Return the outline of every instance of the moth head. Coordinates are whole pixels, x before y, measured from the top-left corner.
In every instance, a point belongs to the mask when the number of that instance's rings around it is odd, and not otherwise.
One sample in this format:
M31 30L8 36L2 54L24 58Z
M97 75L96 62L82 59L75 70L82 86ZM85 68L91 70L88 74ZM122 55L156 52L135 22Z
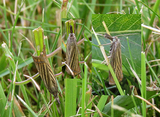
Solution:
M116 37L113 37L113 42L115 42L119 40L118 37L114 36Z
M69 36L70 38L74 38L75 36L75 34L74 33L70 33Z
M68 39L71 41L75 41L76 39L76 38L74 33L70 33Z
M104 37L110 39L112 42L113 40L115 38L110 35L106 33L105 33Z
M117 41L115 40L117 39L113 38L113 42Z

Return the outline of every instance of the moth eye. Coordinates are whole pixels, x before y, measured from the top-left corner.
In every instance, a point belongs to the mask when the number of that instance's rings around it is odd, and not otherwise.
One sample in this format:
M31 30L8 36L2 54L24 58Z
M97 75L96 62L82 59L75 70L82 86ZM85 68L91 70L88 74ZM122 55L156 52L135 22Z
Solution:
M70 36L71 37L73 37L72 33Z
M117 41L115 40L117 39L113 38L113 42Z

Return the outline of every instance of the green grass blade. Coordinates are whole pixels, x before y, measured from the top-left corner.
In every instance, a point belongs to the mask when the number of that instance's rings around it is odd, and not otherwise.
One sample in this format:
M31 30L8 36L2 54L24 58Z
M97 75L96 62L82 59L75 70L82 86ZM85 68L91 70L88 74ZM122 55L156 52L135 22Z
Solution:
M85 110L84 112L85 108L85 98L86 90L87 76L87 67L88 66L84 65L84 78L82 78L82 112L81 110L82 117L86 116L85 115Z
M141 52L141 77L142 85L141 90L141 94L144 99L146 99L146 68L145 57L145 53L143 52ZM146 117L146 102L142 100L142 111L143 117Z
M76 114L76 103L77 89L77 79L67 79L66 77L65 82L65 117L68 117Z
M99 101L97 106L100 111L102 112L103 109L105 105L106 100L107 102L108 96L106 95L102 95ZM93 117L98 117L98 113L95 113Z

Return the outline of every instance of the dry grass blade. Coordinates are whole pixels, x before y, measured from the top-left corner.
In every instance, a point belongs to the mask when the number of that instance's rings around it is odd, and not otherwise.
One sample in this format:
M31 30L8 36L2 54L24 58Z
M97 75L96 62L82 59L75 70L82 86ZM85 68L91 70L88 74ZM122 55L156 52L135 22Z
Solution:
M36 53L36 50L34 46L29 39L22 34L20 33L28 42L30 45L34 50Z
M74 77L74 74L70 67L65 63L67 62L62 62L62 64L66 65L66 66L70 72L73 77Z
M134 71L129 62L128 59L126 59L129 65L132 72L136 78L140 85L141 85L141 81L136 72Z
M36 87L37 87L38 91L40 91L40 87L39 86L33 78L29 76L24 74L24 76L32 80Z
M160 30L157 29L143 24L140 25L143 27L149 29L156 32L160 33Z
M100 117L104 117L103 116L101 113L101 112L97 106L93 103L94 106L98 113Z
M159 109L155 106L145 99L139 96L140 95L136 95L134 96L144 101L151 106L157 111L160 113L160 109Z

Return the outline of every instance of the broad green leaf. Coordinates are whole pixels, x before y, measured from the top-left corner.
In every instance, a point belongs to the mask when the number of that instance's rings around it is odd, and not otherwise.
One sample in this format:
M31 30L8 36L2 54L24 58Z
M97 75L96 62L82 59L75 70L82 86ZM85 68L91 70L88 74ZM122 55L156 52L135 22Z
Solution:
M140 32L141 30L141 15L133 14L93 14L92 17L92 25L95 31L95 32L99 33L97 32L106 32L104 26L103 27L102 21L104 21L106 25L107 26L109 31L112 33L119 32L117 33L122 32L120 33L125 32L126 33L133 32Z
M135 97L133 97L133 99L132 98L131 96L117 96L113 101L114 105L117 105L124 108L128 110L135 107L134 102L133 104L133 100L134 98L134 100L136 104L136 106L139 106L141 104L141 100ZM110 102L106 104L102 112L108 115L112 114L111 113L111 102ZM116 117L121 116L124 112L118 110L114 110L114 116Z
M66 91L65 96L65 116L67 117L73 115L77 114L76 113L76 102L77 88L76 89L77 83L77 79L65 79L65 93Z
M97 106L100 111L102 111L102 110L104 107L105 103L107 100L109 96L105 95L102 95L99 101ZM98 113L95 113L93 117L99 117Z

